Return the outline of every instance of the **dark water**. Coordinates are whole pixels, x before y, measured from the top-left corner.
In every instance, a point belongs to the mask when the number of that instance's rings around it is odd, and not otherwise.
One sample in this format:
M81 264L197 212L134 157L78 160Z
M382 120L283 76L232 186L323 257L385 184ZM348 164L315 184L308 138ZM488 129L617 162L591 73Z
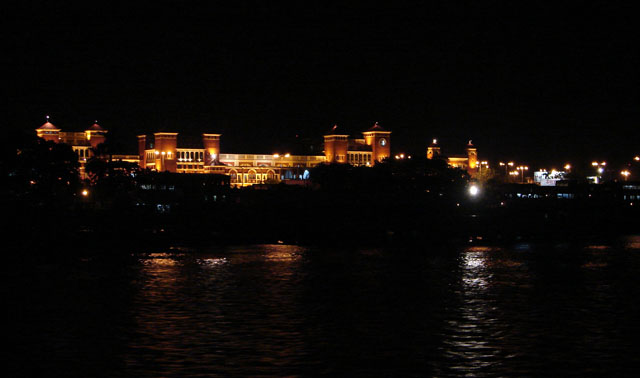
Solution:
M472 246L435 250L335 249L319 249L280 245L248 246L198 252L169 249L164 253L135 254L128 259L85 258L57 264L29 263L10 268L3 290L7 313L6 367L11 376L361 376L540 376L631 375L636 372L640 287L640 237L629 237L599 245L515 245L507 247Z

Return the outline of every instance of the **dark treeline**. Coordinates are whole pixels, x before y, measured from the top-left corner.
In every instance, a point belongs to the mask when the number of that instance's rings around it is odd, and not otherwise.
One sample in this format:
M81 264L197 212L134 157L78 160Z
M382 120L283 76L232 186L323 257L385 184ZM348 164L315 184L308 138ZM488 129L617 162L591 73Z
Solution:
M638 231L637 209L613 195L562 201L555 194L535 200L516 199L515 193L527 189L526 185L502 186L494 183L481 185L480 196L470 196L468 190L471 180L465 171L448 168L443 160L412 159L387 161L372 168L333 164L318 166L311 171L311 180L301 185L258 185L242 189L230 189L228 176L160 173L141 170L136 164L110 161L105 148L94 151L97 156L86 163L87 180L79 180L77 157L69 146L23 135L11 138L12 143L4 148L0 167L4 182L2 199L3 213L8 220L8 246L35 251L120 249L125 252L147 248L187 245L203 246L232 243L275 243L376 245L399 244L418 245L454 242L511 241L523 238L576 239ZM597 189L605 194L610 186L601 185Z

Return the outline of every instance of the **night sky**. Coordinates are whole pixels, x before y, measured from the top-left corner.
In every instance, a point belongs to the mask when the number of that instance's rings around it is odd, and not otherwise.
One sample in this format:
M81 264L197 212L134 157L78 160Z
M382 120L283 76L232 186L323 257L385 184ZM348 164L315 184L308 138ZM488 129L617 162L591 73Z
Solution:
M229 1L189 7L178 1L145 3L64 5L53 1L42 3L13 1L5 7L3 67L8 108L3 123L15 130L32 130L42 124L47 113L62 130L82 130L96 119L130 152L135 152L135 134L163 130L196 135L204 131L223 133L222 152L273 152L287 139L310 137L318 141L334 122L355 134L378 122L392 131L392 150L422 155L433 137L440 139L446 152L460 153L470 138L478 147L482 159L518 159L533 166L605 159L623 161L640 152L639 44L636 12L608 1L584 3L491 1L407 3L398 1L386 6L353 6L301 1L296 5Z

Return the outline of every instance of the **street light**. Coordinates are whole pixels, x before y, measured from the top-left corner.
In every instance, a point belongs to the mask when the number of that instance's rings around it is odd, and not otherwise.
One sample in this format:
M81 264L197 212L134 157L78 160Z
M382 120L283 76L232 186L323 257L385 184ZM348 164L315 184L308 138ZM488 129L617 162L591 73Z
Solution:
M572 168L570 164L566 164L564 167L565 170L568 171Z
M601 176L604 171L604 167L607 165L606 161L601 162L593 161L592 164L593 167L595 167L598 173L598 177L602 177ZM595 182L598 183L598 180Z
M478 163L478 168L480 174L483 168L487 169L489 168L488 161L482 161Z
M621 170L621 175L623 175L625 180L626 181L627 181L629 176L630 176L630 172L627 170L623 170L622 172Z
M521 174L521 180L523 184L524 182L524 171L528 171L528 166L519 166L516 168Z
M512 162L505 163L503 162L499 162L499 165L505 167L505 175L506 175L508 171L508 167L513 167L514 163Z

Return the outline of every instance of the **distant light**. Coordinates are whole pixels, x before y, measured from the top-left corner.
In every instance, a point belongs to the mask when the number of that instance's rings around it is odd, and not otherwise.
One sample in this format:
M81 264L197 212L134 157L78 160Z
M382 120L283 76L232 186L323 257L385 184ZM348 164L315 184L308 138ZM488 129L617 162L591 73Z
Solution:
M290 156L289 152L288 154L287 152L284 156L287 158L291 157Z
M636 161L640 161L640 156L635 156L634 159Z
M156 150L155 153L155 155L159 155L160 153L160 152Z
M604 169L600 167L599 169L598 167L598 172L601 173L603 173Z
M598 166L598 163L594 161L594 162L591 163L593 167L594 166Z
M432 142L434 145L437 144L437 139L434 138Z
M570 164L566 164L564 167L565 170L569 170L571 169L571 165Z
M473 185L469 187L469 193L471 196L475 196L478 195L479 191L479 188L475 185Z
M273 158L279 158L280 157L279 154L275 153L277 154L273 154Z
M163 150L161 154L164 155L167 153L164 151Z
M83 190L82 190L81 194L83 195L81 196L87 197L89 193L89 191L85 189Z

